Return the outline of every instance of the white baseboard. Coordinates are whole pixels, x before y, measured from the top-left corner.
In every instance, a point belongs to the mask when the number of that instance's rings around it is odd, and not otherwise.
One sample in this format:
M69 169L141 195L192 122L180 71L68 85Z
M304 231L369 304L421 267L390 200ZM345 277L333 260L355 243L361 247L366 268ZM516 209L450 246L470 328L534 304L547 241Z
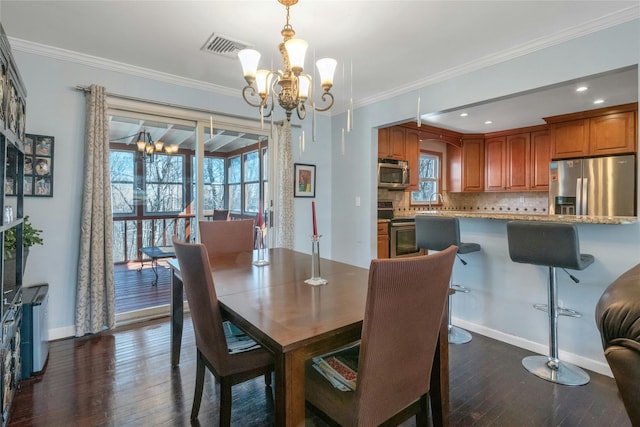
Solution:
M455 325L481 335L543 355L549 355L549 347L546 345L531 341L483 326L472 323L453 317L451 322ZM574 364L588 370L613 378L612 371L607 363L595 360L560 350L558 355L561 360Z
M59 328L49 329L48 331L49 341L67 338L75 336L75 325L69 326Z

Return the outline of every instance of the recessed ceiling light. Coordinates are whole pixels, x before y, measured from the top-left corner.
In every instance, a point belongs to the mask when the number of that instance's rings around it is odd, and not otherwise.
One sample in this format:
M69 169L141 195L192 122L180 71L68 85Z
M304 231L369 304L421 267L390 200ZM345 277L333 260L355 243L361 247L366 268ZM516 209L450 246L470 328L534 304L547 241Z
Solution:
M592 103L597 104L601 104L605 102L603 99L599 99L597 100L596 100Z
M467 117L468 115L468 113L462 113L461 112L460 117Z
M490 120L488 120L483 123L489 125L487 124L491 124L494 123Z
M588 90L588 87L586 86L581 86L576 89L577 92L583 92Z

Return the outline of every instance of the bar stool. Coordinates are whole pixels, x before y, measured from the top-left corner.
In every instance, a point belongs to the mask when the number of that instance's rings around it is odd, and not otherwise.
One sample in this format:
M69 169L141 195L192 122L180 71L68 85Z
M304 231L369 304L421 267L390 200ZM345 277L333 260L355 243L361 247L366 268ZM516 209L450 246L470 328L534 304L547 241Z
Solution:
M468 263L459 255L480 251L480 245L476 243L462 243L460 239L459 222L458 218L452 217L446 217L419 215L416 218L416 246L421 249L441 251L452 245L458 246L457 256L464 266ZM461 344L469 342L472 338L469 332L461 328L452 325L451 321L452 303L452 297L456 292L469 293L470 290L460 285L454 284L452 279L450 283L449 296L448 323L448 334L449 342L455 344Z
M548 312L549 328L549 356L533 356L525 357L522 361L523 366L534 375L551 382L564 385L583 385L588 383L590 379L588 374L580 368L567 362L561 362L558 358L558 316L563 315L580 318L581 314L573 310L557 307L558 293L556 269L560 268L564 270L576 284L580 281L576 277L568 273L565 269L582 270L594 262L594 256L580 253L577 228L574 224L553 222L521 221L509 221L507 225L507 231L510 259L515 262L549 267L548 305L537 304L533 307Z

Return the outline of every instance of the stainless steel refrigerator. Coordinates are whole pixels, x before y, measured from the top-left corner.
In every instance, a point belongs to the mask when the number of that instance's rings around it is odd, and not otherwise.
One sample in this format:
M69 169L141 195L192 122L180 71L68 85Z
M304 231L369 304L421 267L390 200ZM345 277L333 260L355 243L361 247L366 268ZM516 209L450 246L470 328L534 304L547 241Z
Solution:
M626 216L636 216L636 166L635 155L622 155L605 157L568 159L551 161L550 166L549 195L549 214L554 215Z

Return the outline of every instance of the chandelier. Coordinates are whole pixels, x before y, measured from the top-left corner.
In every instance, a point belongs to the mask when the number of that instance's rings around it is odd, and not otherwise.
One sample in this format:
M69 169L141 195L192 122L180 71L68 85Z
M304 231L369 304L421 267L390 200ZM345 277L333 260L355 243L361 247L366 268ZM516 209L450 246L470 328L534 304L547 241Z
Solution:
M145 130L141 130L138 134L136 142L137 150L143 154L143 156L147 156L151 157L154 153L160 153L164 151L167 154L175 154L178 150L178 145L174 144L169 145L165 145L162 141L153 141L149 132Z
M334 98L330 91L333 84L333 76L337 63L335 59L329 58L323 58L316 62L323 92L321 96L324 106L320 107L315 104L312 91L312 77L304 71L304 59L308 44L305 40L294 38L295 32L289 22L289 8L296 4L299 0L277 0L286 7L286 23L281 32L284 41L278 45L283 64L283 70L273 70L257 69L260 56L258 51L251 49L243 49L237 53L243 69L244 78L247 84L243 89L242 94L245 101L250 105L259 108L261 117L269 117L273 113L276 97L280 106L286 111L287 120L290 121L294 109L302 121L306 115L306 101L314 111L327 111L333 106Z

